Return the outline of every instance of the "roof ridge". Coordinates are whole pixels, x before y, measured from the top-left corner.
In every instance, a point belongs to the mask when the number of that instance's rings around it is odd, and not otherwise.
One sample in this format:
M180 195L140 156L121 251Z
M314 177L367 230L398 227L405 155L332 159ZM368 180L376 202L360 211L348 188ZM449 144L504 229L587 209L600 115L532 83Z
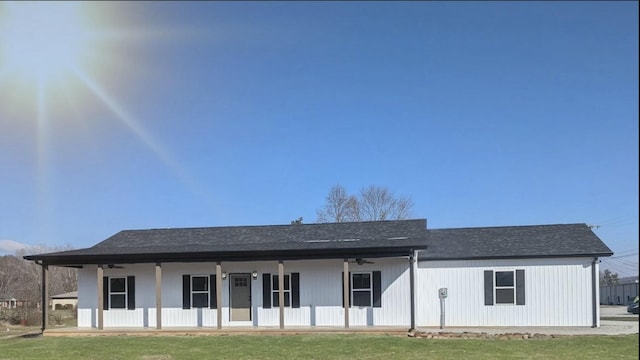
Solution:
M331 225L352 224L390 223L393 222L411 222L422 221L426 222L427 218L416 218L414 219L388 220L362 221L329 222L327 223L313 223L291 224L276 224L254 225L238 225L216 226L206 226L184 227L146 228L148 229L127 229L119 231L117 234L123 232L132 232L158 230L158 231L165 230L189 230L210 229L214 228L218 229L249 228L283 227L288 227L293 225L298 226L309 226L313 225L320 226L326 225L327 226Z
M544 227L559 226L582 225L587 226L586 223L557 223L555 224L541 224L535 225L537 224L523 225L511 225L489 226L467 227L462 227L440 228L435 228L427 229L428 231L441 230L455 230L478 229L489 229L510 228L514 228L537 227Z

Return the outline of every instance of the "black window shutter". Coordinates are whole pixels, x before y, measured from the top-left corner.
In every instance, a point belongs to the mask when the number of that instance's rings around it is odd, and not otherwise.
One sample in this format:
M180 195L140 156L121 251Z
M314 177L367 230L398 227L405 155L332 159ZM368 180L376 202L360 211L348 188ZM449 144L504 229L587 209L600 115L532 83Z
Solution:
M299 284L300 280L300 274L296 272L295 273L291 273L291 307L294 308L300 308L300 288Z
M217 298L216 275L210 275L209 278L209 293L210 297L209 301L210 309L216 309L217 307Z
M109 308L109 278L107 277L103 277L103 298L104 310L108 310Z
M190 275L183 275L183 309L190 309L191 307L191 289L190 285L191 279Z
M263 285L263 308L271 308L271 274L265 273L263 275L262 287Z
M525 281L524 270L516 270L516 305L525 305Z
M485 270L484 273L484 301L485 305L494 305L493 292L493 271L491 270Z
M381 307L381 271L373 271L373 307Z
M135 276L128 276L127 279L127 309L130 310L135 310Z

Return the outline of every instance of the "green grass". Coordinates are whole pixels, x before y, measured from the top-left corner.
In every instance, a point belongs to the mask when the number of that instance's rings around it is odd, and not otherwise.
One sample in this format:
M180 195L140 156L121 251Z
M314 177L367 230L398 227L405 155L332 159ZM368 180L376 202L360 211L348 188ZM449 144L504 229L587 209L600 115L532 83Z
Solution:
M0 339L0 359L199 359L362 359L541 359L638 359L638 335L616 336L570 336L551 339L505 340L460 339L434 340L385 335L324 335L273 335L265 336L253 335L146 337L130 336L82 337L59 338L47 337Z

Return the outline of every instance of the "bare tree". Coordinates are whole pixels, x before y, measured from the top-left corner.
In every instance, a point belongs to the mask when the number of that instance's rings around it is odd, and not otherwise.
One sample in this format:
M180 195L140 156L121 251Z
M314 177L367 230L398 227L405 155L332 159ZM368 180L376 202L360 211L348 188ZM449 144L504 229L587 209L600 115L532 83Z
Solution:
M348 195L344 187L339 184L335 184L330 190L325 200L325 206L317 211L317 221L322 223L333 222L338 222L357 221L356 219L357 199L353 196Z
M70 247L62 248L48 248L40 246L24 250L19 250L15 256L9 255L0 257L0 294L5 295L10 295L21 301L37 302L41 301L40 296L42 279L41 274L41 267L33 262L24 260L22 257L28 253L44 253L56 251L68 250ZM49 266L49 294L54 295L73 291L77 290L77 269L72 268Z
M412 199L402 197L396 197L388 188L371 185L369 187L361 189L360 196L358 200L358 216L361 221L396 220L405 219L410 218L413 205Z
M14 289L17 287L23 264L22 260L14 256L10 255L0 257L0 296L13 296Z
M372 221L409 219L412 215L413 201L409 198L396 196L388 188L372 185L361 189L359 197L348 195L345 189L340 185L335 185L330 190L323 208L317 211L318 218L318 222Z

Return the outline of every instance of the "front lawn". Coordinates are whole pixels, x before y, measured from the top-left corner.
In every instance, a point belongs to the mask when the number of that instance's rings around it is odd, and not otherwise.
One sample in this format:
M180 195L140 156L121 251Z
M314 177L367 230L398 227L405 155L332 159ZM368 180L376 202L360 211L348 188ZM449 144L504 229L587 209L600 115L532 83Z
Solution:
M570 336L551 339L507 340L459 339L434 340L385 335L323 335L277 335L177 336L166 337L118 336L80 337L65 338L49 337L0 339L0 359L198 359L386 359L541 359L638 359L638 335L616 336Z

